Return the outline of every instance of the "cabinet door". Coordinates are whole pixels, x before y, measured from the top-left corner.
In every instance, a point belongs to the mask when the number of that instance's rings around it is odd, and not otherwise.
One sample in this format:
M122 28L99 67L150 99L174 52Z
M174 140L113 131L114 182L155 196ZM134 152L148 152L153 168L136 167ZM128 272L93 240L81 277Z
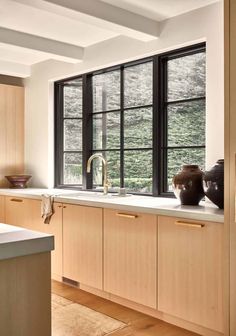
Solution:
M222 254L223 224L207 222L203 223L170 217L164 217L160 216L158 220L158 292L158 310L214 330L223 331L222 320Z
M98 208L74 205L64 205L63 208L63 276L81 283L95 288L102 289L102 233L103 229L102 218L102 209Z
M27 199L22 198L18 197L6 197L5 200L5 220L7 224L16 225L14 226L26 227L27 229L28 217L28 204L29 200Z
M29 215L28 219L27 228L33 230L50 234L54 235L54 249L51 254L51 266L52 278L56 280L61 280L62 274L62 204L54 202L53 206L54 208L54 213L50 220L49 224L44 224L43 220L41 217L41 200L34 200L30 199L28 205L28 215Z
M156 286L157 258L157 218L153 215L144 214L124 213L121 211L106 209L104 211L104 290L108 292L144 305L151 307L156 308Z
M5 223L5 196L0 196L0 223Z
M62 276L62 204L58 203L54 203L54 214L51 219L49 224L44 224L41 215L41 201L39 200L27 199L15 197L6 197L5 205L6 217L6 223L14 225L23 227L27 229L46 233L54 235L54 241L55 247L51 254L52 274L53 279L60 280Z

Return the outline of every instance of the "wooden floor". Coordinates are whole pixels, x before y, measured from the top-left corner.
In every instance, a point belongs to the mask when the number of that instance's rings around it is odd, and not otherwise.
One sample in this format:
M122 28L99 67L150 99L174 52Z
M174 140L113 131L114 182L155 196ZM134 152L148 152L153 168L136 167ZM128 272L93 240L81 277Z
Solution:
M127 324L127 327L124 328L109 335L113 336L182 336L198 336L197 334L190 332L149 316L125 307L107 300L73 287L54 281L52 283L52 292L97 311L107 315L111 317L121 321Z

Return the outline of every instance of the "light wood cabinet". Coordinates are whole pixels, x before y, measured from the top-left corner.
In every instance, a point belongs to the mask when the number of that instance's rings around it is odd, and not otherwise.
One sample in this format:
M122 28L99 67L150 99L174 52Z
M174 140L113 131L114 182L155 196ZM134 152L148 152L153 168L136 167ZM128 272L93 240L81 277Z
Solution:
M165 217L159 216L158 222L158 310L180 318L220 332L223 331L223 320L222 302L223 298L222 287L222 277L223 269L222 265L223 235L223 224L209 222L203 223L194 221L184 220L172 217Z
M24 172L24 88L15 86L7 85L0 84L0 155L0 187L8 186L8 183L4 177L6 175L15 174L19 174Z
M103 267L103 253L102 249L103 239L102 209L91 207L65 204L63 207L63 276L70 279L95 288L102 289L102 285L103 279L102 275Z
M7 224L9 224L26 228L28 228L28 222L29 212L28 214L29 204L30 200L18 197L7 197L9 196L5 197L5 220Z
M0 223L5 223L5 196L0 196Z
M124 213L120 211L105 208L104 213L104 290L108 292L116 295L150 307L156 308L157 294L157 228L157 216L138 213Z
M49 224L44 224L41 215L41 201L39 200L30 199L15 197L6 197L5 202L5 220L7 224L24 227L25 228L54 235L54 239L55 249L51 253L52 274L52 278L57 280L61 280L62 274L62 204L58 203L54 203L54 214L51 219Z
M49 224L45 224L41 216L41 200L29 200L28 207L28 218L27 223L28 221L27 228L29 229L54 235L54 249L51 253L51 268L52 278L56 280L61 280L62 276L62 236L63 228L62 230L63 225L62 220L62 209L63 205L60 203L54 202L53 206L54 210L54 213L50 220Z

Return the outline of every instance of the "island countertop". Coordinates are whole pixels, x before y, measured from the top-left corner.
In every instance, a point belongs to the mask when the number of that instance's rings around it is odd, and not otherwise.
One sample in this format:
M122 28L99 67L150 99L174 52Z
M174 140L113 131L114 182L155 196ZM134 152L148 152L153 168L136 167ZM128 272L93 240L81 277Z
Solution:
M46 234L34 231L28 230L23 228L10 225L2 223L0 223L0 260L3 260L23 256L50 251L54 249L54 239L53 235Z
M200 202L200 206L186 206L180 205L180 203L177 199L171 198L144 196L131 195L124 197L120 197L112 194L106 195L101 195L103 193L86 191L78 191L62 189L52 189L29 188L25 189L0 189L0 195L25 198L42 199L42 195L47 194L54 196L54 201L64 203L74 204L104 208L108 208L126 211L133 211L168 216L172 216L189 219L198 220L203 220L221 223L224 223L224 214L223 210L218 209L215 205L209 202Z

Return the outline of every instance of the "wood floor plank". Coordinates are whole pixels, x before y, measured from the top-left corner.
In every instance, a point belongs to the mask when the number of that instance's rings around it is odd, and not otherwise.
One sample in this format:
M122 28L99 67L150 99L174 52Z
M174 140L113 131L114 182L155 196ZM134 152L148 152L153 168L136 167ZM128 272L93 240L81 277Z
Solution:
M56 294L83 305L99 312L126 323L128 326L109 335L111 336L180 336L200 336L195 333L183 329L144 314L102 298L66 284L60 283L54 280L52 283L52 292Z

